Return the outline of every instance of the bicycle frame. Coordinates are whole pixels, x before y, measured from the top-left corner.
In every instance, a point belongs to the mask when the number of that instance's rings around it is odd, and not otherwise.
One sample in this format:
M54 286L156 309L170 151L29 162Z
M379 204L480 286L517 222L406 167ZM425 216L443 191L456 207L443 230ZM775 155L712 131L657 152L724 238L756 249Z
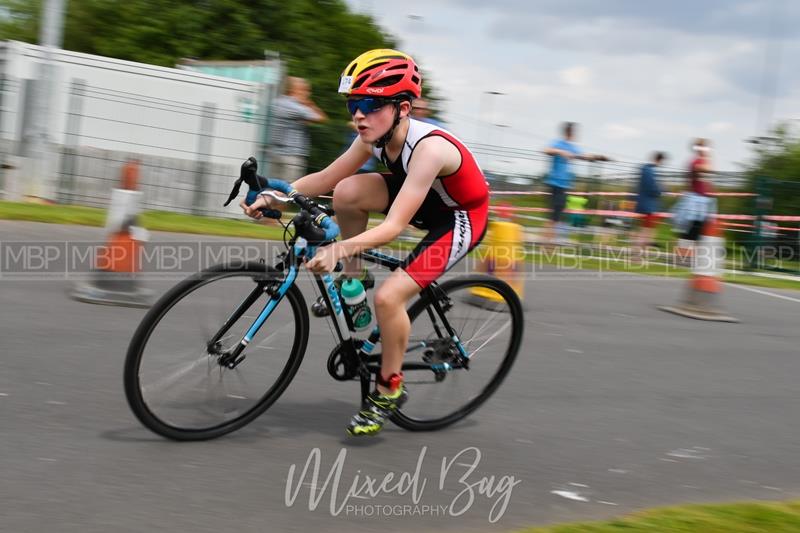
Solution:
M309 244L305 238L297 237L290 246L290 252L282 263L276 264L276 269L287 273L278 286L270 289L260 282L208 343L209 350L264 292L270 293L270 297L263 309L240 341L229 351L221 355L220 364L232 369L245 359L244 350L296 280L304 258L309 259L313 257L317 247ZM361 340L358 347L352 334L354 330L352 322L345 310L331 273L315 276L315 280L331 312L330 316L340 342L340 346L351 360L359 363L362 399L368 394L372 375L380 372L380 354L371 354L380 338L380 328L375 324L367 339ZM425 370L442 373L461 368L469 368L469 356L446 318L439 299L435 297L438 285L434 283L421 292L420 297L429 296L432 305L426 309L439 339L449 339L458 350L461 364L455 367L449 363L404 363L403 370ZM400 265L400 260L374 250L361 253L361 258L394 271ZM406 353L430 347L429 343L421 341L407 347ZM280 280L270 280L273 286Z

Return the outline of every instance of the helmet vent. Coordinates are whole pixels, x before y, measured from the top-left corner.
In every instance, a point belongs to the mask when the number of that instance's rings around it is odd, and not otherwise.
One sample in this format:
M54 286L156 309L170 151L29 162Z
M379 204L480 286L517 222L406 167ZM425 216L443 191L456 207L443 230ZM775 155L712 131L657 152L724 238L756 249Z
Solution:
M368 74L364 74L354 82L352 86L351 85L351 90L357 89L362 86L369 77L369 75Z
M396 75L388 76L384 78L373 83L372 86L377 87L386 87L394 85L398 83L402 80L403 76L401 73L400 75Z

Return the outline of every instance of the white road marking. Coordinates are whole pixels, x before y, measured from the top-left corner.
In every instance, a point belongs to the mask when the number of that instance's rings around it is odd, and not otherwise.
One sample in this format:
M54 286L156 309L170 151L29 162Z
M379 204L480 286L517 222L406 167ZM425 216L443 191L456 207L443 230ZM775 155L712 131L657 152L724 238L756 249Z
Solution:
M780 299L797 303L800 303L800 299L794 298L779 294L777 294L762 290L737 284L726 283L726 285L750 292L764 295L769 296Z
M586 502L590 501L576 492L560 490L552 490L551 493L562 497L568 499L576 501Z
M706 459L706 456L700 452L698 447L694 447L690 449L682 448L670 451L666 455L670 457L680 458L685 459ZM709 448L702 448L703 451L707 451Z

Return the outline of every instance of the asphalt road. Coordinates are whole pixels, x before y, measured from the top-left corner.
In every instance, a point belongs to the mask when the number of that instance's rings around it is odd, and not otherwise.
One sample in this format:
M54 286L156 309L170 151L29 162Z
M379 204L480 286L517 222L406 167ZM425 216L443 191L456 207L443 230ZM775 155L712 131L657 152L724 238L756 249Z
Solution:
M505 531L527 525L608 517L644 507L689 502L795 498L800 491L800 295L791 291L749 290L727 285L721 301L741 324L700 323L661 312L655 305L675 303L684 289L683 281L547 269L530 274L525 284L526 324L524 347L510 376L492 399L467 420L439 433L411 433L390 426L378 438L356 441L346 437L343 427L357 406L357 386L330 380L323 365L332 343L327 326L313 321L309 349L298 375L283 397L252 425L225 438L203 443L171 443L148 432L130 414L122 390L122 367L127 343L145 310L91 305L69 300L64 294L71 281L53 269L39 279L13 272L21 242L67 243L101 238L100 229L0 221L1 254L4 268L0 276L0 473L0 531L238 531ZM287 477L294 464L293 486L314 449L320 450L320 487L340 457L341 477L332 479L312 511L310 476L304 479L292 506L286 502ZM372 478L376 489L390 472L396 477L375 494L348 498L347 489ZM198 245L199 237L156 233L154 240ZM417 482L415 494L395 486L402 472ZM147 283L159 292L174 282L164 279ZM14 255L8 258L9 241L17 241Z

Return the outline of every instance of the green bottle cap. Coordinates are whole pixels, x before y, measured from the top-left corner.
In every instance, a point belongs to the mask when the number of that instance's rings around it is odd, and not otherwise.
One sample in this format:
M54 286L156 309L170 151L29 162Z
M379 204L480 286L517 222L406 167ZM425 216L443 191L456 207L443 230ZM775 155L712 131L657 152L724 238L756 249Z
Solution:
M344 298L353 298L364 292L364 288L362 283L357 279L348 279L342 284L341 293Z

